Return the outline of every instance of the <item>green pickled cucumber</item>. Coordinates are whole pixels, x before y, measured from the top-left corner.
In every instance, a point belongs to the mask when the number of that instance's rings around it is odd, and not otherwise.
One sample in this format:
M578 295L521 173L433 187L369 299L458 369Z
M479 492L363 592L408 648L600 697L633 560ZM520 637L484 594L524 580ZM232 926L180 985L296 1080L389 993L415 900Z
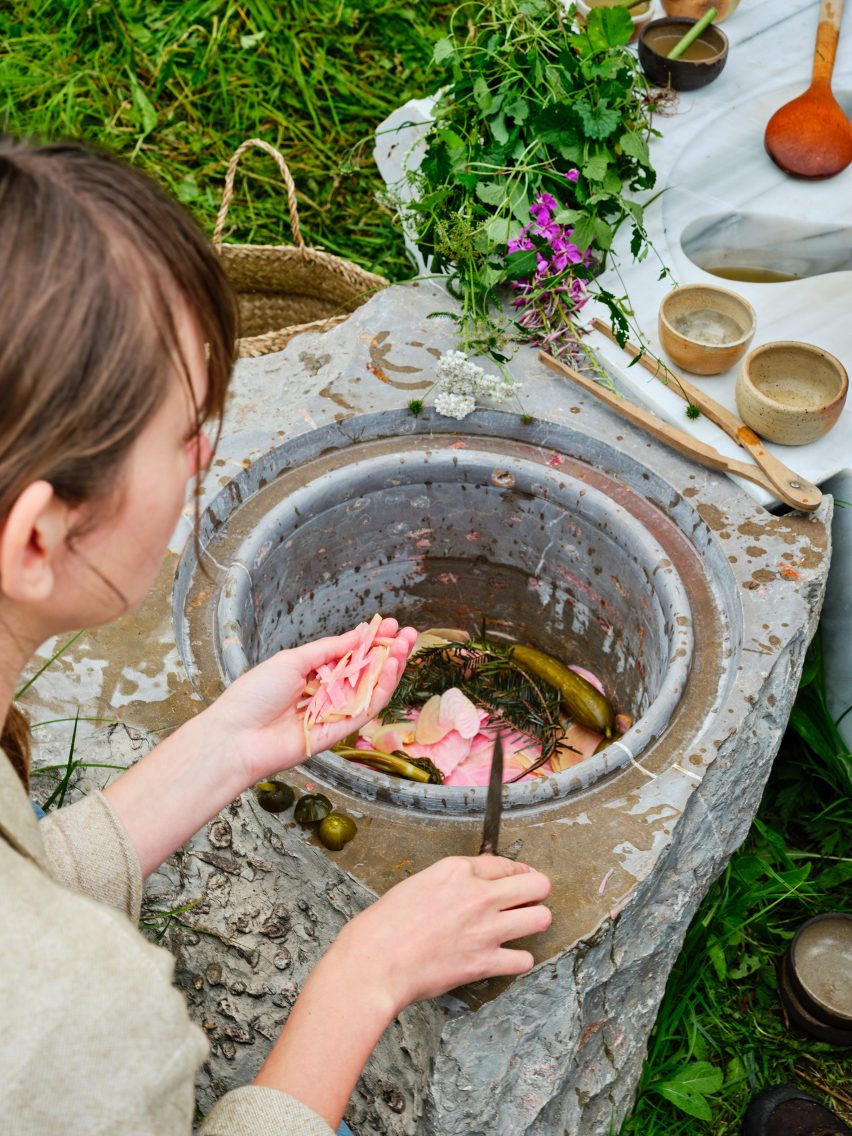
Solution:
M512 647L511 658L534 675L543 679L559 691L564 708L575 722L588 730L602 734L608 739L612 739L616 734L615 715L612 705L591 683L558 660L533 647L522 645Z

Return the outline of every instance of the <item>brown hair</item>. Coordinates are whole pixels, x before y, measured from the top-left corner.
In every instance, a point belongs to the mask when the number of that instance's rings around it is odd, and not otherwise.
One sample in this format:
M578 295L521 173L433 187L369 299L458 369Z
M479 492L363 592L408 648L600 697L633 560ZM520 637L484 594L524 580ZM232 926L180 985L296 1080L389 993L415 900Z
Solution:
M234 296L211 246L186 212L146 176L106 154L80 143L28 144L0 137L0 258L4 297L0 307L0 526L23 488L37 480L47 480L58 497L71 505L110 498L130 448L156 410L173 379L175 358L180 359L174 308L182 300L197 324L208 353L208 390L197 420L220 422L234 358L237 318ZM13 707L4 727L0 742L22 775L28 767L26 719Z

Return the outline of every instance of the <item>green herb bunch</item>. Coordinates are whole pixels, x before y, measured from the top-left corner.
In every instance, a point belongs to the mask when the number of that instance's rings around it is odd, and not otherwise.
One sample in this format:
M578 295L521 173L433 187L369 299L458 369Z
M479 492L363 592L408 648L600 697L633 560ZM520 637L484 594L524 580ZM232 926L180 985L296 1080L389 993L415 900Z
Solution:
M424 648L410 659L391 699L380 715L384 721L406 720L411 707L424 705L432 696L442 694L452 687L459 689L474 703L487 709L491 716L534 738L543 747L539 765L549 760L564 734L566 726L561 715L559 691L548 682L536 678L512 660L510 647L480 637L461 643L450 643Z
M419 249L432 270L448 273L448 285L463 307L457 319L463 352L488 355L499 364L506 361L513 342L536 342L558 355L556 340L564 334L575 344L580 333L576 317L588 290L608 306L618 336L628 335L628 303L595 283L595 275L605 263L618 227L627 220L632 226L631 253L642 260L649 250L642 206L629 195L652 188L656 177L649 158L652 102L634 56L626 48L633 25L625 8L594 8L583 27L574 27L573 5L566 12L557 0L489 0L460 6L453 23L466 19L465 29L437 42L432 60L446 78L421 164L411 175L416 193L409 212ZM500 314L501 285L515 289L515 319Z

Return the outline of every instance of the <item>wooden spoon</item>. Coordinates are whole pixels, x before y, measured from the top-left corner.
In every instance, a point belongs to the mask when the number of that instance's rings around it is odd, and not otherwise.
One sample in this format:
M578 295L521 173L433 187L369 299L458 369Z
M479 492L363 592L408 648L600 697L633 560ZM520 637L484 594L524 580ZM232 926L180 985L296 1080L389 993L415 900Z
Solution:
M765 448L761 440L743 421L696 386L667 367L660 361L651 359L628 340L622 350L639 361L642 366L682 399L697 405L708 419L713 422L741 447L747 450L769 480L774 494L787 505L803 511L815 511L822 499L822 493L816 485L791 470ZM616 337L607 325L595 318L592 325L612 342L617 344Z
M777 110L768 123L765 133L765 148L777 165L787 173L804 178L826 178L834 176L847 167L852 159L852 125L831 92L831 81L845 0L821 0L820 14L814 61L812 83L806 92Z
M623 417L639 426L656 438L677 451L710 468L737 475L755 483L775 494L775 487L763 471L755 465L730 458L691 435L663 421L650 412L638 406L570 367L562 361L543 352L539 352L538 358L544 365L568 378Z

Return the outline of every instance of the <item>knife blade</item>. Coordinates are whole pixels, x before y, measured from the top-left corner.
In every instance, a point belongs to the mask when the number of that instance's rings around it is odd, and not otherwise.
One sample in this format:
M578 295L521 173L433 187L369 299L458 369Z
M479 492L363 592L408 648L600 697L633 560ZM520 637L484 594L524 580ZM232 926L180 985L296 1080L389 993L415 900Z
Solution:
M497 854L502 807L503 769L504 763L502 737L498 730L492 755L492 760L487 793L482 843L478 854Z

